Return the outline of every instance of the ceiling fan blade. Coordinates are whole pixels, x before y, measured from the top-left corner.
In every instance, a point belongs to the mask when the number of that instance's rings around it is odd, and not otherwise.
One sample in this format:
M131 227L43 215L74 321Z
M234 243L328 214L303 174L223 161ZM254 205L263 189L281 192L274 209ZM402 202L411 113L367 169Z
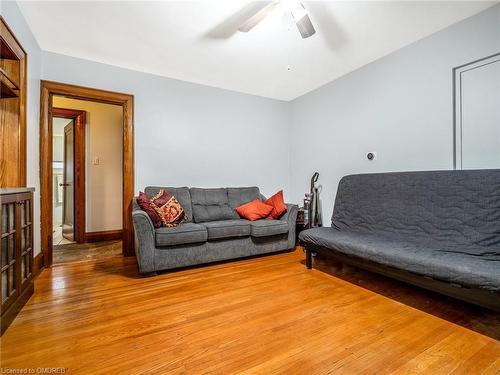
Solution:
M298 29L302 37L303 38L307 38L315 34L315 29L309 17L308 13L302 3L299 3L296 9L292 10L292 15L296 23Z
M248 32L260 22L275 8L279 1L275 1L269 4L268 4L252 16L245 21L238 29L239 31L244 32Z

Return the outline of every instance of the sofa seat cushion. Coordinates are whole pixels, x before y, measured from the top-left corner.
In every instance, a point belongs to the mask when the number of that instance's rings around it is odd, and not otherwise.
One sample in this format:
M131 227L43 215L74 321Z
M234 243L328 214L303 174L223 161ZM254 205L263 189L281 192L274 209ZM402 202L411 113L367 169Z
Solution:
M246 220L237 219L235 220L228 220L208 222L201 224L206 228L208 235L208 240L228 238L241 237L249 236L251 231L250 226L250 222Z
M302 243L311 244L347 255L372 261L372 262L411 272L420 275L468 287L486 289L496 291L500 290L500 247L496 248L472 244L465 246L452 245L434 238L392 234L392 236L385 235L375 232L365 232L353 230L341 230L330 227L324 227L305 230L300 233L299 238Z
M262 219L264 220L259 220L251 222L251 236L256 237L264 237L268 236L279 235L288 233L289 229L287 221L277 220L270 220Z
M174 227L162 227L155 230L156 233L155 238L156 246L162 247L163 246L169 246L178 245L201 242L206 242L208 237L206 228L201 225L193 223L184 223Z

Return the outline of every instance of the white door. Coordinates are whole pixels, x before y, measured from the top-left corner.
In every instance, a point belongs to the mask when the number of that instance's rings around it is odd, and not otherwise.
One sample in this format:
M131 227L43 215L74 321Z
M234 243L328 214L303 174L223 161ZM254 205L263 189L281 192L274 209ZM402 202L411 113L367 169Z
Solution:
M456 72L457 86L457 125L456 129L457 135L456 160L458 169L471 169L500 168L500 55L465 67L460 71Z

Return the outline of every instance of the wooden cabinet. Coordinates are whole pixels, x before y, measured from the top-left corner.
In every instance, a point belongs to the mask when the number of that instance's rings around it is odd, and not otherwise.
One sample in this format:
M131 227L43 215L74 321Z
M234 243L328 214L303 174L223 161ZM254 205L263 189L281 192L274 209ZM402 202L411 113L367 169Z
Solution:
M33 188L12 188L10 189L0 189L1 213L0 217L1 239L1 276L0 280L1 300L1 334L5 331L22 307L33 293L34 289L33 284Z
M0 16L0 187L11 187L26 186L26 93L27 71L27 57L26 53L2 18Z

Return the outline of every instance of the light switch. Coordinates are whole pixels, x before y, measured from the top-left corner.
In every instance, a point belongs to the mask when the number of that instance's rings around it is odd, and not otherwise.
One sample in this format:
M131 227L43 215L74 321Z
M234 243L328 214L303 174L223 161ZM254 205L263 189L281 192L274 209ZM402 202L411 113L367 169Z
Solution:
M93 160L93 164L95 165L99 165L100 163L100 161L99 157L95 157Z

